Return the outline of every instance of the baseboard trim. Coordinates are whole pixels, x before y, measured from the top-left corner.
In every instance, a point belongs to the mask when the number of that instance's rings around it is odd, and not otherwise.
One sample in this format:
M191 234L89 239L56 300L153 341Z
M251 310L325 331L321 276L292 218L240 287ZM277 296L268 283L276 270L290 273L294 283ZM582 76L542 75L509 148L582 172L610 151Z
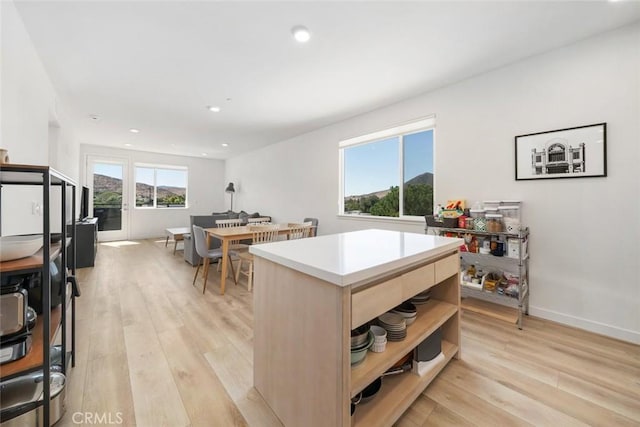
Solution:
M529 311L531 315L566 325L582 329L609 337L636 344L640 344L640 332L614 326L586 319L536 307L531 306Z

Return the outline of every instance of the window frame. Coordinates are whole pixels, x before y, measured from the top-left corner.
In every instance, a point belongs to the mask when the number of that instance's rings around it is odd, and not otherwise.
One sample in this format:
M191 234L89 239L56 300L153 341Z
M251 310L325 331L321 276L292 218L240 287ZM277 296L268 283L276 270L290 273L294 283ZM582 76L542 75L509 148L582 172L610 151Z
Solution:
M365 220L391 221L395 222L417 221L424 222L423 216L407 215L403 215L404 209L404 136L430 130L433 132L433 174L434 178L433 191L433 200L435 208L436 193L435 189L436 175L436 115L432 115L367 134L343 140L338 143L339 159L339 166L338 216L345 218ZM348 148L377 142L394 137L398 137L399 163L398 167L399 187L399 217L367 215L347 214L344 210L344 180L345 176L344 169L344 151Z
M132 205L134 209L145 210L161 210L184 209L189 209L189 169L187 166L169 165L142 163L134 163L133 168L133 176L132 183L133 187L132 196ZM186 173L185 196L185 202L184 206L166 207L159 207L157 203L157 171L160 170L182 171ZM137 188L137 168L142 168L153 169L154 173L153 178L154 183L153 184L154 191L153 192L153 206L137 206L136 200Z

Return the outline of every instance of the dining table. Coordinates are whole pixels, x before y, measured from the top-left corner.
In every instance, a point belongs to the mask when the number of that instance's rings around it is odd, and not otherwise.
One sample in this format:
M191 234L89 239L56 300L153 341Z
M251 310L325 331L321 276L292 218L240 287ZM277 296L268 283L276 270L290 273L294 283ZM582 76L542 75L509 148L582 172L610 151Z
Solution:
M252 239L254 233L249 225L223 228L216 227L212 228L205 228L207 235L207 247L210 247L211 237L221 240L222 260L220 286L220 292L223 296L225 292L226 280L228 269L228 257L230 242L241 240ZM276 224L279 226L278 231L278 235L288 235L291 230L299 227L290 226L287 224ZM207 276L209 267L209 263L205 263L203 274Z

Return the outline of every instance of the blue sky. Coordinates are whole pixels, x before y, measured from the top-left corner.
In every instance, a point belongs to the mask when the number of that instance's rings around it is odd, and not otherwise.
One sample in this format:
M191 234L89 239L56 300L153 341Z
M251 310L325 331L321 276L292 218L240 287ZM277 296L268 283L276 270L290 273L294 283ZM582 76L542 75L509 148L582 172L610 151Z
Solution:
M187 187L187 174L185 170L161 169L157 169L156 176L157 182L157 186L165 186L185 188ZM150 185L154 185L154 168L140 167L136 167L136 175L135 179L137 183L144 183Z
M115 178L122 179L122 165L115 164L101 163L94 163L94 173L104 175Z
M399 185L399 178L398 174L399 162L398 138L392 138L380 141L348 148L344 152L345 196L365 194L386 189L392 186ZM430 130L404 136L405 149L404 168L404 175L405 181L426 172L433 172L433 131Z

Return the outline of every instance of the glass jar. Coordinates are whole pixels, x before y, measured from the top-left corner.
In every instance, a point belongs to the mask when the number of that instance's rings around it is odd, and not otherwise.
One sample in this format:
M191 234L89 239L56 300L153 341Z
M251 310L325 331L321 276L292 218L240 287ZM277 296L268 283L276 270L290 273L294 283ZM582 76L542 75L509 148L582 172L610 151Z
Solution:
M470 217L466 217L468 218L465 218L465 228L469 230L473 230L474 228L474 218Z
M487 214L486 217L487 227L487 231L492 232L502 232L503 230L503 216L500 214Z

